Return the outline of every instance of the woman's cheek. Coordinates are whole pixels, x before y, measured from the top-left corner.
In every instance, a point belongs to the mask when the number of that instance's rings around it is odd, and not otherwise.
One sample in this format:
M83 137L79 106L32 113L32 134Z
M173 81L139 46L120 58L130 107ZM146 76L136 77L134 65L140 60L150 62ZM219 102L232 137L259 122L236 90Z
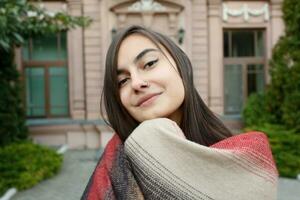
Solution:
M129 102L128 95L126 95L126 90L125 92L124 90L120 92L120 99L123 106L127 109L128 109Z

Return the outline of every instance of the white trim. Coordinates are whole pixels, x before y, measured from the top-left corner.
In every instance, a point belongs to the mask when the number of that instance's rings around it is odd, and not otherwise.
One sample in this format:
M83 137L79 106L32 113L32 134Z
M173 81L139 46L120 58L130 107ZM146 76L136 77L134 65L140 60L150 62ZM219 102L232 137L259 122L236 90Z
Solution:
M235 10L228 8L226 4L224 2L223 4L223 21L228 21L228 16L238 17L243 15L244 21L248 22L251 15L252 16L257 16L264 15L264 20L267 21L268 21L270 17L269 14L269 7L268 3L265 3L262 7L261 9L250 9L246 3L239 9L235 9Z
M17 189L15 188L10 188L10 189L6 191L6 192L0 199L1 200L8 200L12 198L17 192Z
M68 149L68 145L65 144L63 145L57 150L57 154L64 154Z

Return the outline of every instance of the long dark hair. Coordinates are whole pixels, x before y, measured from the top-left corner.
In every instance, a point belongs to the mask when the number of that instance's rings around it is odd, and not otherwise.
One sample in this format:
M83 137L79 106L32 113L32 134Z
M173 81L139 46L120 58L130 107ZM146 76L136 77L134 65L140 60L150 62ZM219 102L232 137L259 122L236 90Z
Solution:
M179 73L183 81L185 93L185 97L182 106L183 113L180 127L183 131L187 139L188 139L197 143L208 146L233 135L226 127L212 112L205 104L196 90L193 80L193 74L191 62L185 53L168 37L156 32L140 26L132 26L119 32L113 39L108 50L106 57L106 64L104 82L104 86L101 97L101 114L103 119L115 130L123 142L139 124L127 111L122 105L119 94L119 90L117 78L117 61L119 48L123 40L128 36L135 33L140 34L148 38L159 48L158 44L163 46L173 58L178 68ZM106 114L108 118L108 122L106 121L103 112L103 106L105 106Z

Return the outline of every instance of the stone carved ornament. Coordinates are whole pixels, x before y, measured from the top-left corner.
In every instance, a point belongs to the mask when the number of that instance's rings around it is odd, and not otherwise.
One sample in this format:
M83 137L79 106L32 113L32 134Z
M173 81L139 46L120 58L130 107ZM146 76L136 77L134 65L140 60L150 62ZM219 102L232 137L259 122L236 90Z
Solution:
M228 15L235 17L238 17L243 15L244 21L249 21L249 19L250 15L255 16L265 15L264 16L264 20L267 21L269 20L269 7L267 3L260 9L250 9L247 4L245 4L239 9L234 10L227 7L227 6L224 2L223 5L223 20L226 21L228 20Z
M137 12L146 11L164 11L167 9L159 3L157 2L152 1L154 0L141 0L139 1L138 1L134 3L129 7L128 6L128 11L139 11Z

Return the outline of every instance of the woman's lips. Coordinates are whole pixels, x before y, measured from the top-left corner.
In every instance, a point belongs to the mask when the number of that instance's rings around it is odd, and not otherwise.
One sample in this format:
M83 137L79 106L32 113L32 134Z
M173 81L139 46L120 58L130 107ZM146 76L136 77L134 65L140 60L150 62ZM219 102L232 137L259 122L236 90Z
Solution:
M147 95L141 98L138 104L138 107L146 107L152 104L158 97L161 93L156 93L158 94L153 94Z

